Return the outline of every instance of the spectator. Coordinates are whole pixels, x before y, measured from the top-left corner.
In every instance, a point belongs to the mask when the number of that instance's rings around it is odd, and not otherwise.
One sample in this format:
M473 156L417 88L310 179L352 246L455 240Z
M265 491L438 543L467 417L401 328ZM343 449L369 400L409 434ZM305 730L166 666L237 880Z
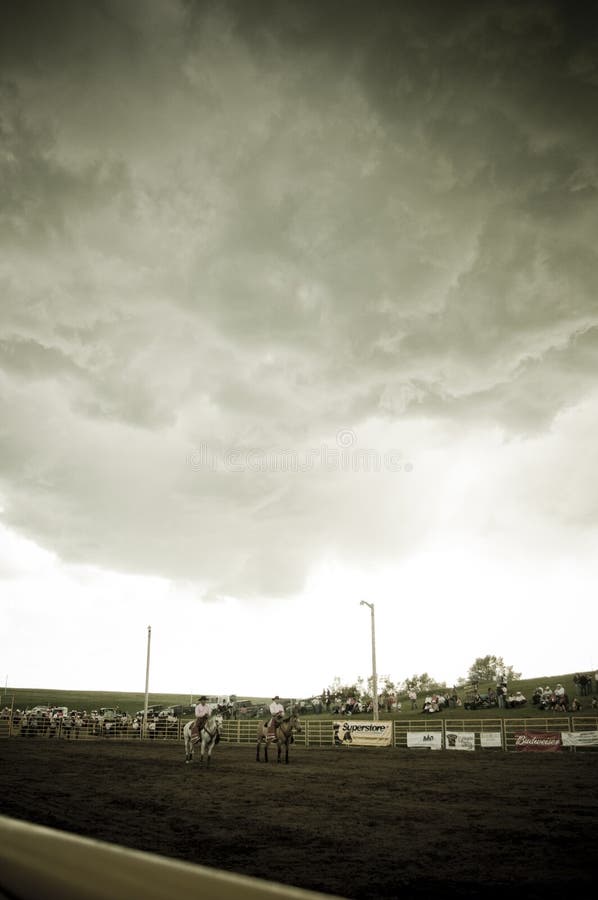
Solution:
M508 709L509 708L518 708L526 704L526 699L521 691L517 691L514 695L509 695L505 702Z
M411 704L411 710L417 709L417 695L416 691L411 687L408 692L408 698Z
M536 706L541 707L543 696L543 687L537 687L534 692L532 696L532 704Z
M421 713L426 713L430 714L435 713L440 711L438 703L438 697L435 695L428 695L425 699L423 708Z
M581 691L581 696L586 696L590 693L591 689L591 677L584 673L579 676L579 680Z

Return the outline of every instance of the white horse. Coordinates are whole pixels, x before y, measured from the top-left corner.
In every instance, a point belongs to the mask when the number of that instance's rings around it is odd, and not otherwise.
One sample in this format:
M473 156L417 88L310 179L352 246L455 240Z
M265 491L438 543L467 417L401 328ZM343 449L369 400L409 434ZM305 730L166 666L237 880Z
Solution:
M213 748L220 738L220 727L222 726L223 718L221 714L216 713L212 713L204 725L200 733L200 737L194 739L191 732L194 721L188 722L184 727L183 732L185 748L185 760L187 764L192 762L195 745L199 743L200 749L200 763L201 765L207 752L207 760L206 765L209 766Z

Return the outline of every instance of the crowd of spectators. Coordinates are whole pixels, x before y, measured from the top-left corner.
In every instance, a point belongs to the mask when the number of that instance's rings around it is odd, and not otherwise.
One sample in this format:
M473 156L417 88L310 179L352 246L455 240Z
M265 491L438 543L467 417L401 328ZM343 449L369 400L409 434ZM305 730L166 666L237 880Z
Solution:
M576 673L573 678L573 680L576 690L577 696L588 696L592 694L592 676L588 673ZM597 683L596 689L598 690L598 672L594 674L594 678Z
M532 699L532 703L540 710L550 710L554 712L579 712L583 710L584 706L578 697L570 698L562 684L558 683L553 690L549 685L544 687L540 686L535 689ZM590 690L587 690L584 682L584 693L578 695L581 697L587 697L591 696L591 677L589 680ZM593 710L598 709L598 701L595 696L591 701L590 705ZM577 689L581 689L581 685L573 679Z
M0 721L10 720L13 733L29 736L41 735L51 737L57 736L76 739L83 736L122 737L136 737L143 731L143 713L131 715L116 708L106 715L106 710L68 710L64 707L47 707L39 706L23 710L5 706L0 711ZM426 693L421 702L421 713L428 715L459 708L474 709L496 706L500 708L515 709L525 706L528 700L521 691L510 691L505 678L499 678L496 687L490 686L485 693L479 692L477 684L471 684L463 702L456 688ZM573 679L576 696L570 697L562 684L538 686L533 693L531 702L538 710L566 713L576 713L586 709L598 710L598 671L592 674L576 673ZM347 693L324 690L321 696L298 702L297 711L301 714L322 713L343 716L372 713L373 705L371 698ZM150 738L179 736L183 721L180 715L172 715L176 708L163 709L159 707L148 714L147 731ZM378 698L379 711L388 713L401 712L402 704L394 692L385 691ZM217 707L226 718L245 718L243 703L228 702L226 708ZM410 711L418 710L418 693L413 685L407 685L407 698ZM253 715L259 714L261 708L249 703ZM589 703L582 698L593 697Z
M426 695L422 707L422 713L429 714L440 712L446 709L457 709L462 707L463 702L456 692L448 693L434 693Z
M26 710L16 709L11 712L10 708L5 706L0 712L0 720L10 720L13 732L26 737L42 736L51 738L60 737L68 739L93 736L106 737L137 737L142 729L143 717L119 711L109 718L103 715L97 710L72 710L65 713L62 708L38 707ZM155 715L148 717L148 737L178 736L179 720L171 717L161 718Z

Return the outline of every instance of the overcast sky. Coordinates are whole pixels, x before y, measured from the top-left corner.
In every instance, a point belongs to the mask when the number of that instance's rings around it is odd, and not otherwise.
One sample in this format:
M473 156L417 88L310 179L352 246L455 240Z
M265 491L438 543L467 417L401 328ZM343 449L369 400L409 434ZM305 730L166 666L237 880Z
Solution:
M143 691L148 624L152 626L150 691L303 696L371 672L369 603L375 603L378 672L396 681L423 670L451 684L481 655L496 653L527 678L597 666L598 256L598 46L593 4L562 2L352 2L348 0L188 0L6 0L0 30L0 560L3 681L13 686Z

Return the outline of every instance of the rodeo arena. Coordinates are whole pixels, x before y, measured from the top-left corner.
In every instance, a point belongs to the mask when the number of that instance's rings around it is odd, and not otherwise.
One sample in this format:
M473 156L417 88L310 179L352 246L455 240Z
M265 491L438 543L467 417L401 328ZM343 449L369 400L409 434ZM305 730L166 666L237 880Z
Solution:
M399 774L412 765L408 759L478 758L491 761L486 771L495 771L500 757L535 754L590 758L598 749L598 686L589 681L582 706L576 698L570 700L561 685L538 687L530 698L497 685L482 692L475 683L460 697L456 692L434 693L419 697L411 690L402 705L395 697L380 696L378 709L356 698L325 695L304 700L273 698L283 708L274 726L269 705L231 696L201 697L208 709L202 733L194 737L195 705L148 706L132 714L116 708L83 709L38 705L22 710L6 704L0 712L0 737L4 748L19 748L14 759L25 757L32 747L47 760L47 774L55 790L53 747L72 748L66 753L69 767L80 760L82 751L93 772L94 761L111 763L112 755L129 773L136 759L168 758L171 772L186 762L188 772L203 772L202 791L193 802L202 804L210 793L211 778L223 759L232 773L238 760L254 767L252 772L298 772L312 766L325 767L331 779L345 763L371 774L388 750L395 753L390 763ZM290 873L286 880L227 871L221 860L187 861L124 845L119 834L116 842L90 836L88 826L79 833L21 819L21 815L1 816L0 896L33 900L43 897L81 900L139 897L147 900L189 896L246 900L331 897L412 897L407 890L358 887L320 891L297 885ZM243 769L248 791L272 792L286 790L271 783L251 786L251 769ZM425 779L417 796L423 798L435 771L427 761ZM155 792L159 791L160 776L154 769ZM527 885L526 897L536 897ZM396 839L405 840L404 827ZM310 782L318 776L311 769Z
M546 719L527 718L523 715L506 718L431 718L436 712L498 708L501 704L492 688L485 695L473 690L464 702L456 697L432 694L423 698L421 711L427 719L362 721L353 717L372 709L351 698L333 700L332 710L339 718L328 718L326 706L331 707L322 697L295 701L287 698L283 702L286 711L298 724L293 733L293 743L304 748L346 744L371 747L420 748L475 751L484 749L554 751L598 748L598 701L592 700L593 715L575 715L580 706L579 701L567 699L559 684L555 689L538 687L532 698L533 706L551 713ZM5 706L0 712L0 737L34 737L61 740L165 741L183 743L185 725L193 720L194 706L149 707L146 720L143 709L132 715L113 707L87 711L39 705L23 711ZM211 697L208 702L217 724L219 741L234 744L256 743L256 721L269 718L268 706L246 701L237 701L236 697ZM505 697L502 707L523 712L528 700L518 691ZM380 697L380 708L385 709L385 699ZM307 712L311 717L300 720Z

